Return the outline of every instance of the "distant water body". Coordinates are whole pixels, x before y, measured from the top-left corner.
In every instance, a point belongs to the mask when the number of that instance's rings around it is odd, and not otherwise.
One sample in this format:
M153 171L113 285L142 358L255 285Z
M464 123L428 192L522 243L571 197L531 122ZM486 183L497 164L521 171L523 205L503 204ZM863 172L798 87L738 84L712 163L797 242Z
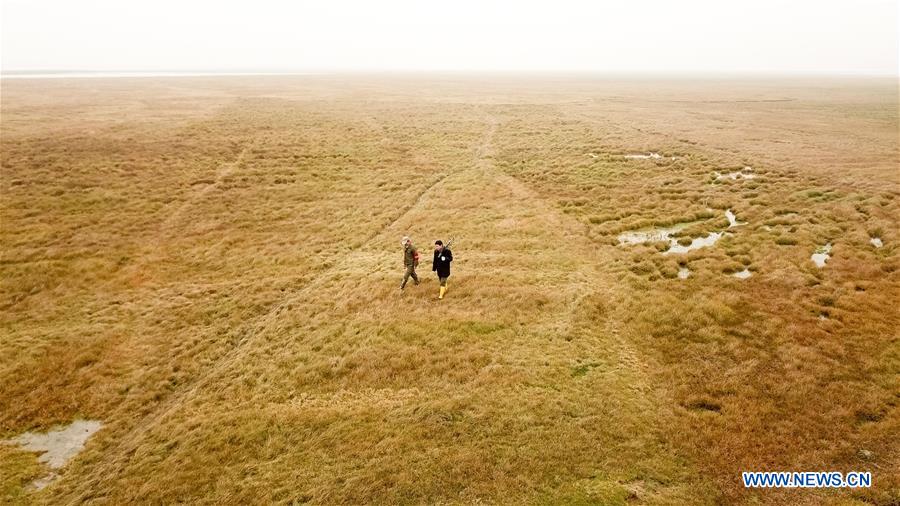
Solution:
M321 73L285 72L160 72L88 72L68 72L63 71L59 72L8 72L0 73L0 78L5 79L48 79L71 78L136 78L159 77L207 77L230 76L272 76L325 75Z

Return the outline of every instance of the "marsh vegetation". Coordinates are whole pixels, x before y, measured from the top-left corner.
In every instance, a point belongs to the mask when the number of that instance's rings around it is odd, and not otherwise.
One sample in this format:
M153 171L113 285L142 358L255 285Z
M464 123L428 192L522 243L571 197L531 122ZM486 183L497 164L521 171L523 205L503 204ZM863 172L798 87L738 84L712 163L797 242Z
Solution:
M12 503L384 503L895 504L900 496L898 374L900 189L896 82L875 80L741 81L326 76L3 81L0 225L0 439L8 440L85 418L104 425L42 491L28 485L49 471L27 447L0 444L0 494ZM741 470L871 470L875 487L861 490L746 490L739 481ZM458 237L450 292L439 304L435 278L399 293L402 235L425 247L436 238ZM824 268L809 258L828 253Z

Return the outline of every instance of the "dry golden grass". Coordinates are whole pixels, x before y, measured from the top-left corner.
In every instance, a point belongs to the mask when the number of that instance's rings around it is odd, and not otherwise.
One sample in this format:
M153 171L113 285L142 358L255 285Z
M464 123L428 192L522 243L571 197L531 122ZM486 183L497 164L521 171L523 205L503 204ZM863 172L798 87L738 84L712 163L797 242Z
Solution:
M0 490L5 501L31 503L455 503L748 504L895 503L900 500L900 348L898 342L900 283L898 108L896 80L712 81L437 77L311 76L303 77L2 81L0 438L85 417L106 423L48 489L32 493L26 485L42 473L33 455L0 445ZM875 485L871 490L747 491L740 485L741 470L871 470ZM436 302L437 282L422 268L424 283L401 294L399 238L409 233L426 252L432 239L458 237L448 299ZM675 235L680 241L727 229L726 208L741 222L713 246L681 255L662 255L668 244L618 245L620 232L689 222ZM828 242L833 256L821 270L808 257ZM752 166L755 179L715 179L745 166ZM621 155L653 151L676 159L626 159ZM730 275L746 267L754 274L744 281Z

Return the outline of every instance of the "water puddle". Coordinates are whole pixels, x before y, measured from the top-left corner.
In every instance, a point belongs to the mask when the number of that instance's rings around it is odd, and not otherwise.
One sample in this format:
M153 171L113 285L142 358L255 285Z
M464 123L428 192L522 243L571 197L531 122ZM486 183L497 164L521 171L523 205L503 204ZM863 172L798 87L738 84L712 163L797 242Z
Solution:
M723 174L718 171L714 172L715 178L717 180L722 180L729 179L733 180L744 179L753 179L757 176L752 172L754 170L750 167L746 166L739 171Z
M729 228L745 224L744 222L738 222L736 218L736 216L729 208L725 213L727 220L728 218L729 224Z
M624 232L617 237L620 244L629 245L633 245L659 241L672 241L671 235L687 226L687 224L680 224L671 227L640 231L636 231Z
M830 243L829 243L824 246L816 250L816 252L811 255L811 259L817 267L822 268L826 265L827 260L830 259L830 254L832 247Z
M676 156L667 157L655 152L650 152L646 154L640 153L626 154L623 158L630 159L655 159L653 160L668 159L673 160L677 158Z
M751 277L752 276L752 272L745 268L744 270L737 272L731 275L733 276L740 279L746 279Z
M100 421L86 420L77 420L66 426L62 426L44 433L27 432L17 437L5 441L5 443L18 445L26 450L40 453L38 460L50 467L51 473L32 482L32 486L38 489L44 488L57 477L56 471L63 467L66 463L82 450L88 439L103 426Z
M682 254L694 250L714 245L726 232L710 232L704 237L692 238L690 243L686 245L679 244L678 239L671 236L692 223L681 223L670 227L624 232L618 236L619 245L633 245L654 242L665 241L669 242L669 248L662 254ZM729 222L729 228L744 224L738 221L730 209L725 212Z
M883 242L881 238L877 237L873 237L871 238L870 239L870 243L876 248L880 248L883 246Z
M690 275L691 271L687 268L683 267L681 267L678 272L678 275L677 275L679 279L687 279Z
M705 237L693 238L689 245L681 245L674 239L670 239L670 248L663 253L664 255L673 254L683 254L698 249L714 245L724 234L723 232L711 232Z

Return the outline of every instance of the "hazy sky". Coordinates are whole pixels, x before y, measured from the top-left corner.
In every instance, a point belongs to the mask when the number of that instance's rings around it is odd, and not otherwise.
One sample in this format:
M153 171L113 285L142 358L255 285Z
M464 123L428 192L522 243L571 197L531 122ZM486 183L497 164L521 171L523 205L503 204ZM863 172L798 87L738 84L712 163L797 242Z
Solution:
M2 70L228 70L232 71L395 70L510 70L770 72L898 74L898 0L752 0L492 1L488 0L420 1L324 0L320 1L142 0L2 0Z

